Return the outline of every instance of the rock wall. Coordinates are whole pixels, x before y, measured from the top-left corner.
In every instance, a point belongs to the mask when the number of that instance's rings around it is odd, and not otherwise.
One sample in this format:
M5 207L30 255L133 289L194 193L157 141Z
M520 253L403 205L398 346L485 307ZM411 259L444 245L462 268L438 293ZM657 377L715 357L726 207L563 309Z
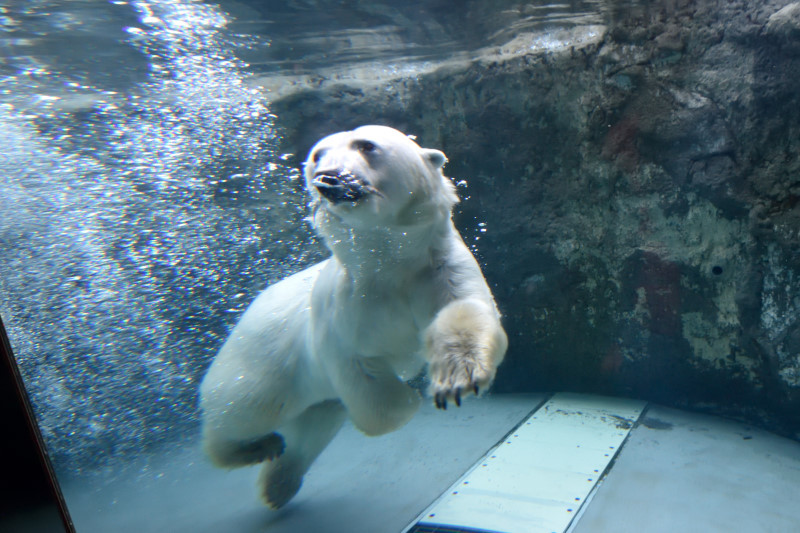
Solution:
M572 390L627 395L744 418L790 435L800 436L800 44L800 3L765 0L714 1L664 0L660 2L608 4L604 24L576 25L560 31L522 33L507 42L380 78L319 72L313 77L266 76L258 82L273 94L272 108L285 132L285 148L301 156L321 135L366 123L384 123L417 135L422 145L443 149L450 159L446 172L457 181L466 180L456 222L478 255L497 297L512 342L494 390Z

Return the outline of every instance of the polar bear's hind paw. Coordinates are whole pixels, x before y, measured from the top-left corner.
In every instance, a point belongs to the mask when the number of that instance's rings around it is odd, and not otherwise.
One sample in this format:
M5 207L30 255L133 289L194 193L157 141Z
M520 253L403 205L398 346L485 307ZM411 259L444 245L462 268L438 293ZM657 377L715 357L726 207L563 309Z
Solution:
M256 464L279 457L283 454L285 447L284 439L280 434L272 432L260 437L242 441L236 440L230 440L206 437L204 444L205 450L216 466L226 468L234 468Z
M262 437L239 443L236 449L236 455L239 463L245 465L250 465L260 463L266 460L272 460L282 455L285 448L284 438L278 433L272 432Z
M273 432L261 438L253 440L242 445L242 451L243 455L249 454L253 459L253 463L261 462L265 460L272 460L282 455L285 448L284 438L278 433Z
M300 459L290 454L281 457L273 461L264 463L260 473L258 482L261 487L261 497L265 504L274 510L281 508L293 498L301 488L306 468Z

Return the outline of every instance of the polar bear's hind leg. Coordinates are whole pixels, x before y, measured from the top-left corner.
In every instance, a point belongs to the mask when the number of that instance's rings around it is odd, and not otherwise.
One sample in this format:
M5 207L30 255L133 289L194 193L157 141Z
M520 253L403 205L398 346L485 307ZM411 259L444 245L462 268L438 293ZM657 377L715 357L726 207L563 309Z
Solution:
M349 417L355 426L366 435L372 436L381 435L397 429L406 424L418 410L421 400L418 392L397 377L388 362L379 358L355 358L342 365L330 368L330 372L336 389L347 409Z

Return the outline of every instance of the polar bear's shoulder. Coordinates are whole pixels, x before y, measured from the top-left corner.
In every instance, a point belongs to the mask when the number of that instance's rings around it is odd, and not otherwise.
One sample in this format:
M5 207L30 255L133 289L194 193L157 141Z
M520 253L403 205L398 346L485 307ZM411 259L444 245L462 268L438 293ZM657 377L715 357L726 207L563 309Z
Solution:
M302 316L308 312L311 302L311 292L321 270L327 265L328 261L323 261L290 276L268 287L259 294L246 310L237 323L222 351L225 352L234 347L242 349L239 345L258 346L265 348L269 345L280 344L277 339L284 337L286 332L296 330L296 334L306 327L306 321Z

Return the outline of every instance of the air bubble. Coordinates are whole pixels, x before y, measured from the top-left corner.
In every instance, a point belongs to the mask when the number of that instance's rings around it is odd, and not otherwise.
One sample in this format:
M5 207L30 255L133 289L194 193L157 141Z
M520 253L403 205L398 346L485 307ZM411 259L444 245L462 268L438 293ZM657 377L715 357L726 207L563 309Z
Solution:
M302 223L305 200L287 177L294 175L275 156L278 142L265 99L242 83L247 74L221 30L228 21L217 7L193 1L156 0L132 3L142 27L128 26L125 47L134 46L149 63L148 78L135 86L140 94L114 95L94 87L86 80L68 80L34 64L4 78L3 99L44 96L39 106L0 104L0 129L3 133L3 163L0 233L26 236L25 246L8 247L0 255L0 276L16 304L5 306L5 295L0 293L0 307L15 309L5 316L14 348L36 409L48 413L46 440L57 465L94 465L107 458L92 450L113 449L118 457L180 434L196 425L196 381L220 345L225 331L261 286L277 280L317 259L309 229ZM80 121L58 109L56 97L85 92L111 99L80 114ZM228 173L241 181L226 198L221 189ZM93 413L108 413L108 423L98 424ZM285 229L283 241L273 243L272 234ZM280 206L275 197L282 192L288 201ZM41 354L47 354L48 365L40 365ZM274 260L260 258L265 249ZM58 87L54 95L43 87Z

